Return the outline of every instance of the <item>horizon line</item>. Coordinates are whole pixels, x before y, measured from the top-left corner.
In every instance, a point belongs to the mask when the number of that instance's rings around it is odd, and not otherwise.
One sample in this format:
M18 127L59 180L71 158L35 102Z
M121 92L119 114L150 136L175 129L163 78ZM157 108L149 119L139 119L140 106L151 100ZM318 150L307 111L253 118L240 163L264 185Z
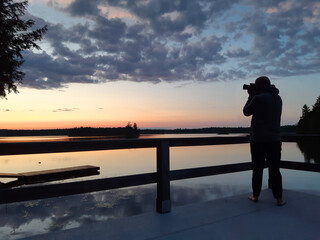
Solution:
M218 128L216 129L227 128L250 128L250 126L236 126L238 127L232 126L213 126L209 127L174 127L176 128L168 127L150 127L144 128L146 127L140 128L138 127L139 130L188 130L203 129ZM35 128L29 129L15 128L11 129L7 128L0 128L0 131L38 131L61 130L65 130L79 128L95 128L97 129L102 128L100 129L107 128L125 128L125 126L111 127L94 127L82 126L80 127L74 127L54 128ZM284 125L279 126L281 127L293 127L298 126L295 124L288 124Z

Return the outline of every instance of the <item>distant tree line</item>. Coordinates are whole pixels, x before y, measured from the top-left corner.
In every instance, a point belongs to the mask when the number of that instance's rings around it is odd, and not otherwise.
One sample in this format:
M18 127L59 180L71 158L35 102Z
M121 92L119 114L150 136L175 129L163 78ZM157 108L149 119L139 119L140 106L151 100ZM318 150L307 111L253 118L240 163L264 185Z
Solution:
M129 123L124 127L110 128L100 128L84 127L68 129L68 136L112 136L119 137L132 138L136 138L140 136L139 130L136 123L133 124Z
M180 128L176 129L141 129L141 133L144 134L189 134L214 133L220 134L239 133L249 133L249 128L247 127L211 127L207 128L203 128L189 129L184 129Z
M74 136L106 136L131 138L135 138L139 137L140 133L136 123L133 124L129 123L125 127L107 128L100 128L84 127L65 129L54 129L32 130L14 130L0 129L0 136L51 136L64 135L73 137Z
M297 132L300 133L316 134L320 134L320 96L319 96L316 101L312 108L312 110L305 104L302 108L302 115L297 125Z
M140 132L142 134L194 134L209 133L222 134L243 133L249 133L251 128L247 127L208 127L210 128L189 129L184 129L178 128L180 129L141 129ZM296 126L294 125L284 125L286 126L281 126L281 132L285 133L289 132L291 133L295 133L296 131Z
M74 136L115 136L130 138L134 138L139 137L140 134L199 134L210 133L221 134L244 133L249 133L250 127L214 127L194 129L180 129L182 128L174 129L139 129L136 123L133 124L129 123L125 127L107 128L100 128L84 127L65 129L55 129L33 130L14 130L0 129L0 136L55 136L59 135ZM292 132L296 133L296 126L293 125L281 126L281 132L286 133Z

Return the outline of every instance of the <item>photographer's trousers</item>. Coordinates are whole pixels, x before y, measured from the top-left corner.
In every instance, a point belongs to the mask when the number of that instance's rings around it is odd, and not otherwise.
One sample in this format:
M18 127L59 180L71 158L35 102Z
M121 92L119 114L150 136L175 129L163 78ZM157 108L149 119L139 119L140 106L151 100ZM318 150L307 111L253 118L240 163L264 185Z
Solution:
M282 145L280 141L270 142L256 142L252 141L250 144L253 170L252 181L253 195L258 197L260 194L262 185L263 173L264 166L266 160L269 170L269 179L270 185L272 189L273 194L276 199L282 198L282 177L279 168L280 168L281 150L281 145Z

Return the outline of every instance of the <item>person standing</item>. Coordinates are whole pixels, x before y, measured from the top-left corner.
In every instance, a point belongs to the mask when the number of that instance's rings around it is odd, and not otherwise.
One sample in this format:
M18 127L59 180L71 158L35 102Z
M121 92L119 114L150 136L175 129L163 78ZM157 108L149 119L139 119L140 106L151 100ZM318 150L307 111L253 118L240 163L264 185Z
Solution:
M249 87L248 90L249 97L243 109L244 116L252 116L250 131L250 147L252 162L252 166L253 170L252 175L252 183L253 195L248 196L251 201L257 202L261 191L264 165L266 160L269 168L269 179L273 194L274 197L278 206L282 206L287 202L282 199L282 177L280 172L281 146L280 126L282 109L282 100L279 94L279 90L273 85L271 85L269 78L265 76L261 76L255 80L254 86Z

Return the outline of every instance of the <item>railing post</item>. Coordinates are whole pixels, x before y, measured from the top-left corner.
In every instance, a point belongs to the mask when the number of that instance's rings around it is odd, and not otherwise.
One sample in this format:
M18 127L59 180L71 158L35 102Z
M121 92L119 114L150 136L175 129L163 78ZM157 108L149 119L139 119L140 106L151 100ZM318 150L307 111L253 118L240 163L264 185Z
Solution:
M169 159L169 141L165 140L162 140L157 147L157 191L156 208L158 213L167 213L171 211L170 189L170 180Z

